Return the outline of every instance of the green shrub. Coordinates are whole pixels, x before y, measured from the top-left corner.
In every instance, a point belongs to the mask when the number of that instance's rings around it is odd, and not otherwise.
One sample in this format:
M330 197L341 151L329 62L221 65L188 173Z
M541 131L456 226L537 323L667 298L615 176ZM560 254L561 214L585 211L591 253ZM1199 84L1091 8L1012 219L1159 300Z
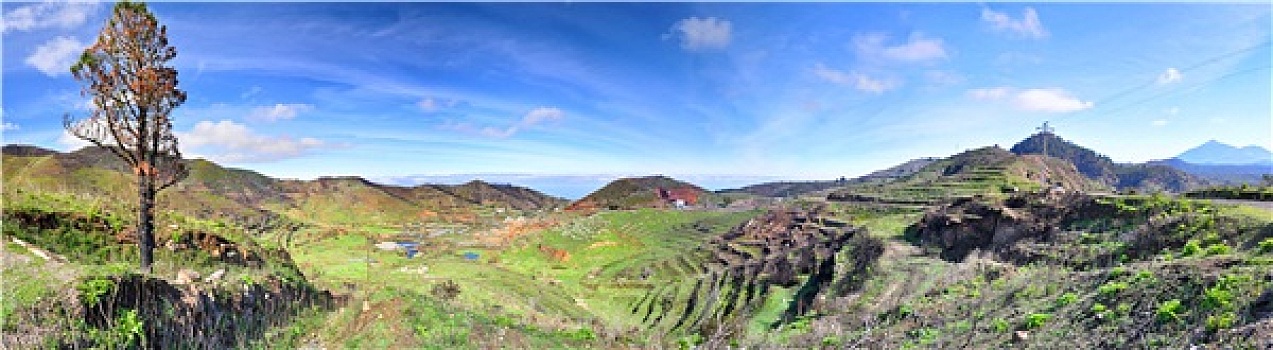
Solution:
M1210 245L1206 248L1206 256L1220 255L1227 254L1231 251L1230 247L1222 243L1218 243Z
M902 304L897 307L897 315L904 317L914 314L913 307L908 304Z
M94 328L88 329L88 337L98 344L110 349L126 349L133 348L137 345L145 343L144 322L139 319L136 310L130 309L121 309L116 319L114 327L107 329L100 329Z
M101 297L114 290L116 286L113 280L101 277L97 277L84 281L76 287L81 293L81 299L89 306L95 306L101 301Z
M928 345L934 343L940 335L941 331L933 328L926 327L910 331L910 336L917 339L917 343L921 345Z
M1263 240L1258 243L1258 248L1261 253L1273 253L1273 237L1263 239Z
M1042 313L1035 313L1027 316L1024 326L1025 329L1036 329L1042 327L1053 315Z
M582 327L574 331L565 331L565 336L572 340L579 341L591 341L596 339L596 335L592 329L587 327Z
M1004 333L1010 330L1010 323L1002 319L994 319L991 324L992 328L995 332Z
M1094 303L1090 309L1093 313L1098 314L1106 312L1108 309L1106 305L1099 303Z
M1078 294L1071 292L1069 292L1064 294L1057 299L1055 303L1058 308L1066 306L1075 302L1078 300Z
M1218 232L1214 231L1215 230L1211 230L1203 236L1202 243L1212 245L1222 243L1222 240ZM1205 230L1204 228L1200 230Z
M1116 308L1117 312L1124 315L1129 314L1132 309L1131 305L1127 303L1119 303Z
M1124 282L1108 282L1098 287L1098 292L1103 296L1107 297L1111 297L1115 296L1119 293L1129 288L1128 283Z
M1185 312L1184 307L1179 299L1172 299L1160 304L1157 310L1157 319L1161 322L1172 322L1181 320L1181 316Z
M1181 249L1180 255L1183 257L1198 255L1201 251L1201 243L1196 240L1189 240Z
M1233 312L1224 312L1224 313L1208 316L1206 322L1206 326L1209 331L1214 332L1223 329L1231 328L1236 323L1237 315Z
M1111 279L1117 278L1126 274L1126 269L1121 266L1120 266L1112 268L1109 272L1109 276L1107 276Z
M1204 294L1204 298L1201 305L1204 309L1213 310L1227 310L1233 305L1234 298L1233 294L1228 289L1221 286L1215 286L1205 290Z
M704 340L701 334L694 333L687 336L681 337L678 341L679 348L684 349L692 349L703 343Z

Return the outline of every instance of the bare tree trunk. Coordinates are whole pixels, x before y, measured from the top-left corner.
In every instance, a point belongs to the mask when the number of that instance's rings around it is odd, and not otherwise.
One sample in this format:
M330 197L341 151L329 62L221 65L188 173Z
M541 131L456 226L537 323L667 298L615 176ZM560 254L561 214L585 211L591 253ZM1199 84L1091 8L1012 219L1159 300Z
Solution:
M141 269L143 273L150 274L153 261L154 236L153 212L155 197L155 188L154 179L147 174L143 173L138 175L140 202L138 231L137 229Z

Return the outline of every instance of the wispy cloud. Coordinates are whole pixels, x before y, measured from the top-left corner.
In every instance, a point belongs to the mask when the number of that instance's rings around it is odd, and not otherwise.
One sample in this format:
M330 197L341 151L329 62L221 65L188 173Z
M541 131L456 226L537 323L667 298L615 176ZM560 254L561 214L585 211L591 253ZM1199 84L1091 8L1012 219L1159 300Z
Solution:
M861 91L878 94L897 88L901 84L895 81L886 79L878 79L856 71L843 71L830 68L823 64L819 63L814 66L812 72L819 78L825 81L841 85L849 86Z
M87 45L74 38L65 36L59 36L48 41L41 45L29 56L25 59L25 63L35 68L46 75L52 77L56 77L70 72L70 67L74 64L76 59Z
M272 106L262 106L253 108L248 115L248 119L269 122L274 122L282 120L288 120L293 119L302 113L306 113L315 109L313 105L294 103L276 104Z
M0 126L0 131L15 131L20 129L20 127L16 124L8 122L3 122Z
M263 88L260 86L253 86L247 90L240 95L240 99L246 100L256 96L263 92Z
M883 60L901 62L928 62L947 58L948 54L942 39L928 37L918 32L911 35L906 42L893 45L889 45L889 37L882 33L875 33L861 34L854 37L853 44L855 51L861 58L871 60Z
M417 107L426 113L434 113L440 111L445 108L452 108L460 105L461 101L453 98L449 99L442 99L429 96L422 99L416 103Z
M969 90L968 95L972 98L979 100L999 100L1009 95L1013 90L1012 88L1004 87L995 87L993 88L981 88Z
M558 121L564 119L565 113L560 109L553 107L540 107L532 110L522 117L517 123L503 128L491 127L482 128L479 133L485 136L493 138L507 138L526 128L546 122L553 121Z
M433 97L427 97L418 102L417 101L417 106L426 113L430 113L437 112L440 107Z
M1169 68L1159 75L1156 81L1158 85L1165 85L1179 82L1183 79L1183 75L1178 69L1174 68Z
M198 122L191 131L176 133L183 145L192 150L191 155L206 157L216 161L240 163L267 162L303 156L315 150L336 146L324 141L308 137L297 139L286 136L272 137L258 134L245 125L226 120L217 122L205 121Z
M706 18L690 17L679 21L671 27L672 33L665 35L664 38L675 37L680 39L682 49L689 51L703 51L721 49L728 47L732 39L732 25L730 21L711 17Z
M967 94L971 99L986 101L992 101L1009 100L1018 109L1026 111L1056 113L1066 113L1089 109L1095 104L1090 101L1084 101L1074 96L1064 89L1054 88L1019 89L1008 87L995 87L993 88L982 88L969 90Z
M1017 19L1004 12L1000 12L992 10L988 7L982 7L981 20L989 25L994 29L998 31L1005 31L1021 37L1033 39L1042 39L1048 37L1049 34L1039 19L1037 11L1030 7L1026 7L1020 19Z
M90 15L97 7L97 1L75 2L46 1L39 3L23 5L5 13L0 21L0 32L7 33L13 31L27 31L51 28L72 29L85 23Z

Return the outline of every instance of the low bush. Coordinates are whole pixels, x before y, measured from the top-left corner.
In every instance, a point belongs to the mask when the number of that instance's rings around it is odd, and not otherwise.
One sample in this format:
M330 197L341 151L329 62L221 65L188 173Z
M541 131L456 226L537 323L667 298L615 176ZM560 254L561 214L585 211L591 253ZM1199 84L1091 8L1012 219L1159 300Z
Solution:
M1158 321L1163 323L1180 321L1182 319L1182 315L1186 312L1182 303L1179 299L1172 299L1160 304L1157 310L1157 317Z
M1041 327L1046 324L1047 321L1052 318L1052 314L1040 313L1035 313L1027 316L1024 326L1025 329L1036 329Z

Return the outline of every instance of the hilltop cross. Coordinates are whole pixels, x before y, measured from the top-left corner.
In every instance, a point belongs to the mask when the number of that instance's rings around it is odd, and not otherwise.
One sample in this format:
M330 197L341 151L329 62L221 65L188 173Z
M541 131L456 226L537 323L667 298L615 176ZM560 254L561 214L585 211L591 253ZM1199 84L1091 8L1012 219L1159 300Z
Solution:
M1036 129L1040 131L1039 135L1043 136L1043 154L1046 158L1048 156L1047 147L1047 136L1052 134L1053 128L1049 126L1047 121L1045 121L1042 126Z

